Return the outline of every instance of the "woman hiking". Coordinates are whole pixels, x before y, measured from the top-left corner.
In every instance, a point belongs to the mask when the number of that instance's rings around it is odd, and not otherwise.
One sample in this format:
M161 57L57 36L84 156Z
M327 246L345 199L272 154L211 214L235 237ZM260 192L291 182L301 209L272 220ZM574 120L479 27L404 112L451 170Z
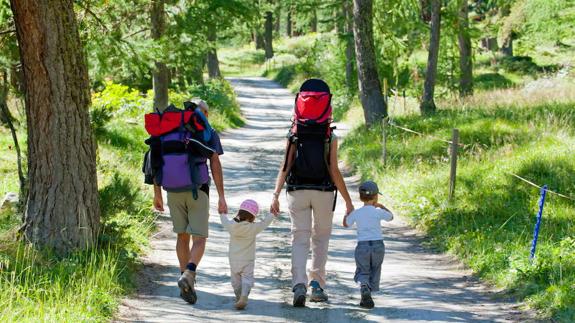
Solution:
M337 190L346 202L346 215L352 212L354 208L338 165L337 151L338 147L337 139L331 126L332 117L331 96L330 89L324 81L317 79L309 79L303 83L297 96L294 110L293 125L289 132L286 148L285 158L280 168L276 183L270 210L276 216L280 211L278 196L286 182L288 209L291 220L292 244L291 269L292 275L293 307L305 307L308 282L312 289L310 302L326 302L329 298L325 291L326 283L326 275L325 268L327 260L329 240L331 233ZM308 275L306 268L310 246L312 253L312 264Z

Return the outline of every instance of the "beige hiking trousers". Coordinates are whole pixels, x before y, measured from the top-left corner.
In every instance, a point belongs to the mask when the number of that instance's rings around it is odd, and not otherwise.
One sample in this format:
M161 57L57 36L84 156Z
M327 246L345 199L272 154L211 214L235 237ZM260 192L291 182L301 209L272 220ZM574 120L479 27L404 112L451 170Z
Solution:
M254 284L254 270L255 260L243 261L234 260L230 260L231 282L233 288L235 293L239 296L248 296Z
M318 281L322 289L326 283L325 279L326 273L325 268L327 260L329 241L331 235L333 218L333 204L335 196L334 192L325 192L314 190L298 190L289 192L287 197L289 212L291 218L292 244L292 255L291 259L292 267L292 282L293 286L301 283L308 286L308 276L306 272L308 255L311 247L312 255L312 263L309 273L309 279Z

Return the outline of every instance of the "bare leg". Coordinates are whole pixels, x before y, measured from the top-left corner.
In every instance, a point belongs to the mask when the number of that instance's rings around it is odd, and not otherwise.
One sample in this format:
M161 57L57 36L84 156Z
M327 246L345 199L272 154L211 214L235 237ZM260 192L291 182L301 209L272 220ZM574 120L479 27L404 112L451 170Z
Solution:
M200 262L204 254L206 243L207 238L203 237L192 237L192 247L189 253L189 262L194 264L199 265ZM184 269L187 264L187 262L185 266L184 264Z
M177 236L176 251L179 262L180 270L181 272L185 271L188 261L191 257L190 246L190 235L186 233L179 233Z

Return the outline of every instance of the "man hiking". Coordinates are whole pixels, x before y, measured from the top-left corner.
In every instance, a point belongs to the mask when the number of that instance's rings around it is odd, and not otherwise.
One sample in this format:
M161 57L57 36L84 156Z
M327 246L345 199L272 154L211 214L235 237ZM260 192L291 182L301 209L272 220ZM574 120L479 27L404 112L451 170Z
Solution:
M162 129L157 131L162 135L157 136L158 154L161 161L159 167L160 171L154 176L154 196L153 203L155 208L160 211L164 210L162 192L162 186L167 192L167 201L173 225L173 230L177 235L176 249L181 275L178 281L181 297L190 304L194 304L198 300L195 290L196 270L204 254L209 226L209 190L210 178L207 164L208 160L219 198L218 203L218 210L220 214L228 212L224 191L222 168L219 157L223 152L218 134L210 127L207 118L209 114L209 107L203 100L195 99L190 102L186 102L186 110L180 110L172 106L168 107L162 114L158 113L150 117ZM154 143L151 147L153 165L154 153ZM155 125L150 121L150 128ZM148 119L146 125L148 131ZM192 243L190 249L190 239Z
M310 248L312 252L312 265L309 271L311 291L310 302L324 302L328 300L328 296L324 289L326 285L326 274L325 269L337 190L346 202L346 215L353 211L353 205L338 165L337 152L338 148L337 139L331 126L331 94L328 86L323 80L311 79L303 83L297 96L294 111L294 122L288 136L285 158L278 174L270 210L273 214L278 214L280 210L278 197L285 182L287 186L288 209L292 224L292 251L291 262L292 268L293 306L298 307L305 306L308 282L308 276L306 272L307 260Z

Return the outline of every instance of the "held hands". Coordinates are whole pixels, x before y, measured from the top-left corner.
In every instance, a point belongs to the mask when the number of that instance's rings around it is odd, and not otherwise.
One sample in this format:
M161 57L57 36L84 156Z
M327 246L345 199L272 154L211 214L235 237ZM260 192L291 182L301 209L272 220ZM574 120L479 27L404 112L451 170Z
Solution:
M218 213L221 214L226 214L228 213L228 209L226 201L224 197L222 196L220 196L218 202Z
M347 223L347 218L349 214L348 214L344 216L343 221L343 226L347 228L348 227L349 227Z
M353 213L354 207L353 205L350 201L349 203L346 203L346 211L345 216L349 215L352 211Z
M274 194L270 208L270 212L276 217L279 215L280 211L280 206L278 198L278 196Z

